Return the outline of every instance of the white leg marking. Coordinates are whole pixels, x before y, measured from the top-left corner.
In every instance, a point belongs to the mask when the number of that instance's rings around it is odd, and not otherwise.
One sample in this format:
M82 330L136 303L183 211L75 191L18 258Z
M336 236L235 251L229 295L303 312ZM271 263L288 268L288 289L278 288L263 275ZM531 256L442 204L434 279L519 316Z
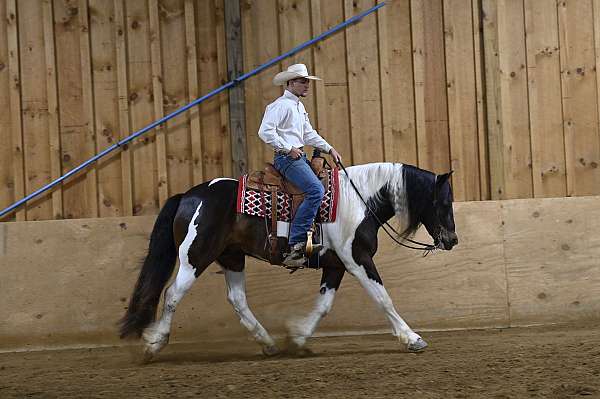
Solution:
M305 318L290 322L288 326L290 334L292 340L297 346L301 347L305 345L307 338L313 335L319 322L330 312L335 297L336 289L332 288L326 288L325 284L322 284L321 289L325 288L325 292L317 297L314 308L310 314Z
M208 185L209 187L214 184L219 182L220 181L224 181L228 180L233 181L237 181L236 179L230 178L216 178L212 180L211 181Z
M273 339L264 328L257 320L249 308L247 303L245 287L245 273L232 271L224 269L227 288L227 298L240 318L240 322L263 347L264 354L275 354L278 350Z
M392 325L392 334L397 337L404 343L409 345L417 341L422 338L412 330L396 311L392 301L384 286L373 280L368 277L364 267L356 263L352 257L350 248L349 252L344 252L345 256L341 257L347 269L352 275L358 279L361 284L378 306L386 315Z
M167 290L165 297L163 310L161 318L146 329L143 335L147 348L147 354L153 355L159 352L168 342L172 319L177 305L195 281L195 267L190 264L188 254L190 248L197 235L197 225L195 222L199 214L202 203L200 203L197 208L188 226L188 230L185 238L179 248L179 254L180 266L175 280Z

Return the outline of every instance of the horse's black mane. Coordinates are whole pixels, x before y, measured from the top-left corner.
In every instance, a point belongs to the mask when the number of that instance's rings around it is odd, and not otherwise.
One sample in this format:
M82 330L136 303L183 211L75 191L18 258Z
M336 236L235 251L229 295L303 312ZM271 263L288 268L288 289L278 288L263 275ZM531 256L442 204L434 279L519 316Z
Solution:
M406 192L409 217L409 225L402 235L406 237L415 233L420 226L420 222L421 216L427 206L431 206L433 199L433 194L435 187L435 174L411 165L404 164L402 169L404 185Z

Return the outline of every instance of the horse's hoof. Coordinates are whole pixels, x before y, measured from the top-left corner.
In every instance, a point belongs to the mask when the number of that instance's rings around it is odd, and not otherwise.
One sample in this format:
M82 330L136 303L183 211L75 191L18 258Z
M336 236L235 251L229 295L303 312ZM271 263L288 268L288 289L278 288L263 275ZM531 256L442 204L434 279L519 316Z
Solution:
M279 348L275 345L271 345L267 346L263 346L262 348L262 352L265 356L269 357L279 355L281 352Z
M417 340L408 344L407 348L409 352L420 352L424 350L428 347L428 345L422 338L418 338Z
M149 348L146 348L144 351L142 361L145 364L150 363L154 358L155 353Z

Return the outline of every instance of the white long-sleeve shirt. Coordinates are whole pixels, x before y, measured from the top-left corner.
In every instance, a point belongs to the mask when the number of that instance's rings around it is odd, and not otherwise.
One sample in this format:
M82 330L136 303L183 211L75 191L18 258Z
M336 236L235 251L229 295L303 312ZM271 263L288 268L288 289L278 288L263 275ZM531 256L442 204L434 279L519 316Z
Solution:
M270 145L277 151L288 153L294 147L298 148L304 145L310 145L328 153L332 147L317 132L312 126L309 120L308 114L299 98L286 89L283 95L267 106L258 134L263 141Z

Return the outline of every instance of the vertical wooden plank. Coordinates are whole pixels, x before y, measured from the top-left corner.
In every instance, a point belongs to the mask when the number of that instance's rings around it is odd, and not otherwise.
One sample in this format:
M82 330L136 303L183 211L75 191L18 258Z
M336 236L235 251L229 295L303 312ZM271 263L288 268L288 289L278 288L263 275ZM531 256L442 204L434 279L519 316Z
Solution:
M313 89L315 100L315 110L311 121L316 130L320 132L321 127L327 125L326 120L326 111L325 82L313 85ZM310 0L311 37L314 37L323 32L322 26L321 6L321 0ZM321 43L316 43L312 48L312 58L313 62L312 73L316 76L324 76L324 70L323 66L324 58L322 52Z
M455 171L452 180L455 199L461 201L480 200L479 159L478 155L479 149L478 138L476 82L474 59L473 26L472 19L472 5L470 1L461 1L445 0L444 5L444 20L448 106L451 159L451 168Z
M492 193L492 199L517 198L529 198L533 195L527 88L527 79L524 24L524 10L522 1L502 1L496 2L484 1L485 25L485 34L497 43L497 51L486 47L486 58L498 56L490 61L486 70L488 74L488 134L490 153L490 169Z
M561 99L561 90L557 10L556 3L543 0L525 0L525 11L528 78L531 136L533 185L533 193L535 197L557 197L566 195L565 153Z
M503 128L502 132L504 167L506 198L530 198L533 193L531 166L531 147L529 129L526 59L524 29L524 10L522 1L513 1L503 0L498 2L498 41L500 84L500 92L502 104L500 119Z
M14 180L14 199L16 200L25 197L26 188L25 181L24 148L22 110L21 79L19 37L18 20L19 20L16 0L7 0L6 6L7 36L8 65L9 83L10 121L12 144L11 148ZM17 221L22 221L26 219L26 206L22 206L16 213L15 217Z
M79 9L80 39L79 43L80 47L82 86L82 96L84 111L84 117L86 129L85 134L86 150L88 158L96 154L96 132L94 120L94 105L92 75L92 63L90 43L90 32L89 9L88 0L79 0ZM86 195L87 199L86 214L93 218L98 216L97 164L87 168Z
M164 116L163 105L163 75L162 70L161 39L158 0L149 0L149 28L151 59L152 77L152 96L154 107L154 120L160 119ZM166 152L166 128L164 124L154 128L156 141L155 147L156 151L157 175L158 197L159 207L163 206L169 196L168 184ZM168 5L162 5L163 15L168 15L169 12Z
M490 192L491 199L501 199L505 198L506 188L505 190L504 167L502 133L503 127L500 121L500 113L502 105L502 100L500 88L500 73L498 47L498 17L496 0L482 0L484 46L486 97L487 127L487 134L489 154Z
M486 108L485 97L485 62L484 58L483 19L482 0L473 0L473 27L474 49L474 58L476 82L477 109L479 157L480 195L480 200L488 200L491 198L489 178L489 162L488 145Z
M136 131L155 121L153 101L153 86L151 57L148 0L129 0L126 4L128 70L129 106L131 125L132 131ZM156 131L151 131L132 142L130 146L132 150L134 215L154 214L157 210L157 154L155 142L156 138Z
M449 146L445 62L443 39L443 16L441 0L411 2L411 18L412 24L415 101L418 150L418 165L423 168L437 172L448 171L450 167L450 150Z
M81 164L95 154L95 139L93 125L93 104L91 96L91 74L89 62L89 42L87 2L74 0L59 0L54 2L54 24L56 43L57 74L58 84L62 172L65 173ZM91 165L88 169L67 181L63 186L64 214L66 218L97 217L96 165Z
M193 52L196 48L191 48L186 33L186 12L183 0L169 0L159 2L160 28L163 70L162 77L164 94L163 99L164 113L169 114L188 103L189 67L190 61L188 51ZM186 113L168 121L165 125L166 143L166 157L169 194L185 192L192 186L192 177L193 167L189 117L191 113ZM190 28L194 33L193 18L193 3L189 4L192 19ZM192 111L198 125L197 110Z
M119 95L118 97L115 22L114 2L109 2L105 0L89 0L89 26L92 80L93 84L91 102L93 106L95 141L98 150L101 151L114 144L119 138ZM98 211L100 217L120 216L124 214L123 207L121 164L122 153L116 150L113 154L99 161L96 166L97 176Z
M278 16L279 36L281 52L286 52L306 41L311 39L311 21L310 0L278 0ZM283 61L282 65L284 69L293 64L302 63L306 65L310 74L315 74L314 69L314 65L311 48L307 48ZM316 81L311 83L308 96L301 99L308 113L312 123L316 122L315 116L317 87L323 87L324 81Z
M348 81L350 112L351 134L353 150L353 162L357 164L380 161L384 160L381 118L381 97L379 89L379 73L377 47L377 18L372 15L360 22L347 28L345 32L346 36L346 52L348 68ZM355 1L351 0L345 0L344 3L346 19L363 11L373 6L374 2L370 0Z
M315 74L323 79L323 83L316 85L318 117L317 124L320 133L342 156L346 165L352 163L352 144L350 132L348 86L348 75L346 63L346 43L344 34L338 33L315 45ZM313 15L313 36L321 33L344 21L344 4L340 1L313 1L312 5L313 9L319 7L317 15Z
M242 30L244 58L244 65L247 70L252 70L279 54L278 32L277 25L277 5L276 0L265 0L258 2L242 2ZM282 89L272 84L272 79L279 70L278 66L274 65L244 83L245 92L246 134L248 153L248 169L253 170L262 168L265 161L273 162L273 150L258 137L258 131L266 106L282 94ZM270 21L265 24L261 21ZM230 127L233 134L233 126Z
M52 171L49 147L50 139L48 131L48 97L46 81L46 58L44 44L44 23L43 12L44 2L28 1L19 3L18 23L19 27L19 43L21 58L21 82L23 114L24 151L26 182L26 190L28 194L50 182ZM38 220L51 219L53 214L52 203L47 194L29 202L28 207L28 220Z
M233 162L232 169L234 176L238 176L246 172L248 167L246 135L244 94L242 86L237 85L229 90L229 97L230 121L232 141L232 152ZM228 76L233 79L239 76L243 73L243 32L241 28L241 23L240 4L238 0L226 1L224 9L225 13L225 30L227 34L226 39ZM201 110L210 112L210 104L203 104ZM207 63L201 62L201 67L208 67ZM206 145L204 146L205 152L209 151ZM216 29L213 28L211 32L216 33ZM206 132L208 129L202 129ZM207 171L210 177L211 173Z
M214 0L215 8L215 41L217 54L218 80L217 86L223 85L229 81L227 67L226 40L225 20L224 11L224 0ZM217 103L220 104L219 110L220 116L220 132L223 140L222 155L223 176L233 176L233 167L231 131L229 121L228 92L223 92L218 95ZM247 160L247 148L246 150L246 162Z
M228 96L215 96L200 105L203 144L202 144L205 179L210 179L224 175L224 161L227 157L233 160L231 169L233 176L238 176L247 171L247 156L244 109L244 86L240 85L229 90ZM220 86L223 75L223 65L224 59L219 60L219 55L217 35L217 25L223 24L227 33L226 37L218 40L226 40L227 44L226 54L221 51L221 56L226 56L226 68L231 79L241 75L243 71L241 34L239 1L225 2L225 8L218 6L216 1L207 1L198 6L198 43L203 43L198 47L200 88L201 93L207 93ZM223 102L228 100L230 109L231 141L227 130L223 128Z
M47 116L50 159L50 177L53 181L61 176L59 124L58 94L57 83L55 47L53 19L53 7L52 0L43 0L42 6L45 56L46 74L47 106ZM52 189L52 219L63 219L62 187Z
M193 0L185 0L186 55L187 65L188 101L191 102L200 96L198 85L197 46L196 36L195 3ZM192 163L192 181L194 185L203 181L202 143L200 117L200 112L198 108L194 108L188 112L190 120L190 136Z
M8 31L7 6L7 0L0 0L0 109L5 110L5 112L0 113L0 142L4 143L0 148L0 209L3 209L12 204L15 200L13 161L13 152L11 124L10 99L10 83L8 47ZM14 220L14 215L8 215L2 220Z
M129 135L131 130L131 124L129 114L129 98L128 79L127 56L127 24L124 0L114 0L115 18L115 32L117 71L118 93L119 125L119 139L123 139ZM133 187L132 164L132 151L129 144L121 150L121 169L123 214L127 216L133 215Z
M388 4L377 12L378 23L380 72L381 80L382 108L384 139L384 156L386 161L413 164L417 165L417 151L413 81L412 43L411 38L410 0L400 0L387 3Z
M591 1L566 1L558 2L559 26L560 58L562 79L562 99L564 123L567 181L567 195L572 196L596 194L600 192L600 145L598 131L598 109L596 73L595 69L596 63L594 51L594 12Z

